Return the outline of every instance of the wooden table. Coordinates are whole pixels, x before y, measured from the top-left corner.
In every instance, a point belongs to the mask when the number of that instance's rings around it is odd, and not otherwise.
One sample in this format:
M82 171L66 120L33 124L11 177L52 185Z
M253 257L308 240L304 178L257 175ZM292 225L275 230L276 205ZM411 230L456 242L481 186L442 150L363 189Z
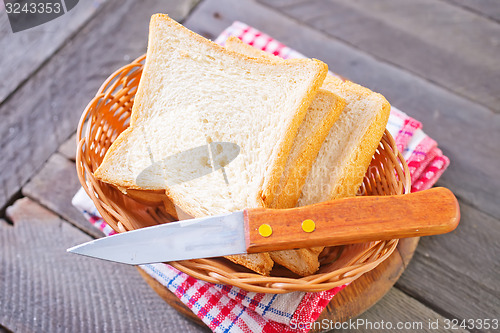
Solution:
M0 150L0 332L117 331L168 331L197 332L202 330L169 307L141 278L135 268L65 254L66 247L101 236L71 205L71 198L79 187L74 164L75 140L73 136L81 113L100 85L111 72L145 52L149 17L155 12L165 12L200 34L213 38L236 19L250 24L306 55L323 60L336 72L385 95L391 103L422 122L426 132L437 141L452 163L438 184L450 188L460 200L462 219L458 229L447 235L422 239L413 259L396 286L376 305L359 317L370 321L413 322L441 321L440 331L444 331L444 319L500 319L500 190L500 4L494 0L473 1L459 0L357 0L308 1L304 0L224 0L186 1L82 0L75 8L60 18L30 30L12 34L4 8L0 9Z

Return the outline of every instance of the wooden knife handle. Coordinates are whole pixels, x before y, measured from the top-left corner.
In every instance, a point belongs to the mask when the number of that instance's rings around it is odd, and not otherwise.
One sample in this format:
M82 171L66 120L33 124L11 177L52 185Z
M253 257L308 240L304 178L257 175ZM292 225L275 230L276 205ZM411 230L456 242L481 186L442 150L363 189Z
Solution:
M340 199L292 209L246 209L244 213L247 249L248 253L264 252L277 250L321 246L331 246L363 242L439 234L450 232L457 227L460 217L458 202L452 192L445 188L435 188L407 195L385 196L366 196Z

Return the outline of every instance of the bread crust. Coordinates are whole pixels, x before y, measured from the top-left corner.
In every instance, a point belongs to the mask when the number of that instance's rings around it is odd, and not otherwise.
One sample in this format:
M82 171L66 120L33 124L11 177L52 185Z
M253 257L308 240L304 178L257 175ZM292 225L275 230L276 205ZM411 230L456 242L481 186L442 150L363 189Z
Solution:
M314 274L319 268L320 264L318 258L319 252L315 251L316 248L301 248L303 249L292 250L288 250L274 251L269 253L272 260L277 263L285 267L291 271L297 274L302 276L306 276Z
M315 124L312 135L299 145L297 136L291 144L296 153L296 156L287 155L285 165L279 180L276 184L275 188L271 189L272 195L263 192L261 204L265 207L274 208L290 208L295 207L299 199L302 187L306 180L309 171L323 142L328 134L331 128L340 115L345 105L345 100L337 94L325 88L322 82L322 86L316 94L315 99L322 95L323 98L330 102L331 108L329 112ZM228 49L256 59L266 59L276 62L287 62L294 59L286 60L243 43L240 39L230 35L225 43L225 47ZM294 143L300 147L293 147ZM327 74L327 77L332 75ZM313 101L308 107L312 105Z
M380 141L387 123L390 111L390 105L382 95L373 92L366 88L349 81L344 82L328 74L323 84L322 88L336 93L345 90L365 98L380 98L382 106L380 110L367 128L350 157L348 163L344 166L336 184L331 185L328 200L355 195L363 180L365 172ZM308 144L312 145L310 151L304 151L302 156L296 159L292 171L286 178L284 184L300 189L296 198L288 193L275 197L271 205L274 208L284 208L295 207L300 196L300 191L307 180L301 173L300 167L302 166L309 172L316 156L330 130L331 124L326 131L320 129L316 138L312 137ZM280 264L301 275L308 275L314 273L318 266L317 258L323 247L311 249L288 250L271 252L271 257L276 263ZM227 47L255 57L264 57L278 61L282 59L251 47L234 37L230 37L226 42ZM342 102L341 109L345 107L345 100L339 97Z
M101 164L94 173L95 178L118 187L133 189L157 190L165 187L156 184L150 186L138 185L135 179L118 178L115 168L114 161L119 160L121 155L128 152L132 131L140 125L144 110L148 107L144 103L148 101L148 91L147 86L151 84L148 79L160 39L159 34L168 28L168 32L183 38L187 35L189 39L193 40L222 57L231 57L232 61L247 65L253 68L277 68L276 62L266 59L257 59L227 50L212 42L190 31L164 14L156 14L151 17L148 49L142 77L138 87L130 120L130 126L122 132L108 150ZM306 113L308 107L327 74L328 69L326 64L317 60L298 59L280 65L282 72L290 72L294 70L309 73L311 84L306 88L297 108L284 126L284 130L282 134L269 157L261 183L253 199L255 207L265 206L266 195L271 195L271 190L279 180L279 171L283 169L299 126ZM273 263L268 253L249 256L231 256L230 259L262 274L269 274ZM184 200L183 195L166 185L165 194L175 206L196 218L202 216L200 209L191 202Z
M287 134L277 144L269 161L267 174L264 178L256 202L260 206L264 206L272 196L270 188L274 187L279 178L279 171L283 169L287 157L300 124L304 117L308 107L322 83L328 72L328 68L326 64L316 59L293 59L283 65L293 68L298 65L309 66L313 63L317 70L313 80L313 84L310 86L293 118L287 124ZM134 182L124 179L115 179L112 174L104 170L115 155L118 147L126 143L131 132L138 121L142 107L141 103L146 97L147 91L143 86L146 80L140 80L131 116L130 126L122 132L109 148L102 162L94 173L95 178L118 187L123 187L135 189L145 189ZM243 61L262 65L275 66L276 64L273 60L261 58L259 59L247 56L240 53L228 50L187 29L164 14L154 14L150 22L150 31L154 31L159 24L166 24L174 30L180 30L199 42L208 46L215 51L238 57ZM143 73L148 73L150 64L148 59L155 48L150 46L155 44L154 34L149 34L149 44ZM176 205L183 206L190 213L190 207L185 205L170 191L166 191ZM156 190L161 188L145 188L149 190Z
M279 184L282 172L285 168L287 159L292 147L300 126L304 118L309 107L326 76L328 72L328 68L325 64L320 72L319 71L314 80L314 84L311 86L296 113L299 116L290 119L287 128L288 135L284 136L276 146L279 152L270 161L270 171L264 178L262 185L262 189L259 194L257 201L262 207L269 207L271 206L275 196L274 190Z
M376 93L365 87L359 85L350 81L343 81L336 79L342 90L354 92L359 96L369 97L375 99L379 99L381 106L379 110L365 131L358 143L356 148L347 160L348 164L342 169L342 173L339 177L336 185L331 187L331 191L327 200L331 200L344 197L355 196L364 178L365 173L378 146L382 137L388 121L391 107L389 103L382 94Z
M365 173L360 173L359 170L367 170L371 162L373 155L379 144L387 124L390 112L390 105L382 95L378 94L384 100L381 112L379 112L374 120L367 129L356 149L351 156L353 156L349 163L344 169L343 175L340 176L338 184L330 194L330 200L357 195L356 194L363 181Z
M270 207L273 208L292 208L296 206L308 174L325 139L334 123L336 122L345 106L345 101L337 95L328 90L320 89L317 95L324 94L331 102L332 107L326 116L316 123L313 130L315 134L307 137L300 145L297 150L297 156L289 156L287 163L288 167L285 171L279 185L281 190L279 195L275 197Z
M315 123L310 135L303 141L298 140L303 139L296 136L293 141L291 151L287 156L285 164L275 188L271 189L273 195L262 194L261 206L273 208L291 208L296 206L308 174L319 150L330 130L344 108L345 100L331 91L319 88L314 101L308 106L308 110L317 98L323 98L330 101L330 111ZM304 276L312 274L318 270L319 266L318 255L308 249L274 251L269 253L272 260L297 274ZM230 36L225 43L226 48L252 57L266 59L277 62L284 62L289 61L257 49L244 43L236 37ZM305 125L305 120L299 126L297 135L301 135L301 130Z
M315 98L323 97L330 102L330 111L315 123L310 135L302 141L297 136L294 140L294 145L286 160L284 169L277 183L277 188L273 188L273 193L279 192L276 196L262 196L262 205L271 208L291 208L296 206L310 169L323 143L331 128L340 115L346 103L343 98L322 86L318 91ZM270 251L271 258L277 263L300 275L305 276L312 274L317 271L319 267L318 254L308 249L299 249L295 250ZM268 59L277 62L284 62L288 61L255 48L244 43L236 37L231 36L226 40L225 47L251 57ZM300 134L300 128L297 133ZM304 122L301 126L305 126Z
M349 81L344 82L334 77L333 80L326 80L332 85L337 85L339 89L355 92L360 96L378 98L381 104L380 110L376 113L375 117L365 131L355 148L347 159L347 164L342 168L342 172L339 176L335 184L329 184L331 189L326 200L332 200L347 197L351 197L356 195L363 181L365 173L369 166L386 128L390 113L390 105L383 95L374 92L353 82ZM318 255L325 247L318 247L312 250ZM328 86L328 82L324 83Z

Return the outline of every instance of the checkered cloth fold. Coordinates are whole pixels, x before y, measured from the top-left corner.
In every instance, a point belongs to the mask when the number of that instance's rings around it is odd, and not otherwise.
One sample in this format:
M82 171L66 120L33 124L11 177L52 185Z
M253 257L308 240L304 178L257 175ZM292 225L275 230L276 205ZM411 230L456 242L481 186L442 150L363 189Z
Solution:
M212 284L192 277L164 263L141 265L142 269L170 290L210 328L215 332L306 332L330 301L344 286L326 291L314 293L296 292L285 294L269 294L248 292L233 286ZM421 130L422 124L394 107L392 108L387 128L395 139L397 145L407 161L411 170L413 192L430 188L442 174L449 164L449 159L442 154L436 143ZM305 57L265 34L241 22L233 22L215 41L222 45L227 38L232 35L255 47L286 59ZM73 199L73 205L81 211L91 223L108 235L115 233L102 219L82 188Z

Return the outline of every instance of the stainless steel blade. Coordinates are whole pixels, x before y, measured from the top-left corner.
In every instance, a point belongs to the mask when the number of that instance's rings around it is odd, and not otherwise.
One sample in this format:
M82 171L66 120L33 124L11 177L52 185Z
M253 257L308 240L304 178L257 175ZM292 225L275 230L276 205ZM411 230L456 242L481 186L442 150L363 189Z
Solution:
M69 252L107 260L134 265L161 262L221 256L246 253L243 212L235 212L230 214L180 221L136 230L91 241L71 248L67 250Z

